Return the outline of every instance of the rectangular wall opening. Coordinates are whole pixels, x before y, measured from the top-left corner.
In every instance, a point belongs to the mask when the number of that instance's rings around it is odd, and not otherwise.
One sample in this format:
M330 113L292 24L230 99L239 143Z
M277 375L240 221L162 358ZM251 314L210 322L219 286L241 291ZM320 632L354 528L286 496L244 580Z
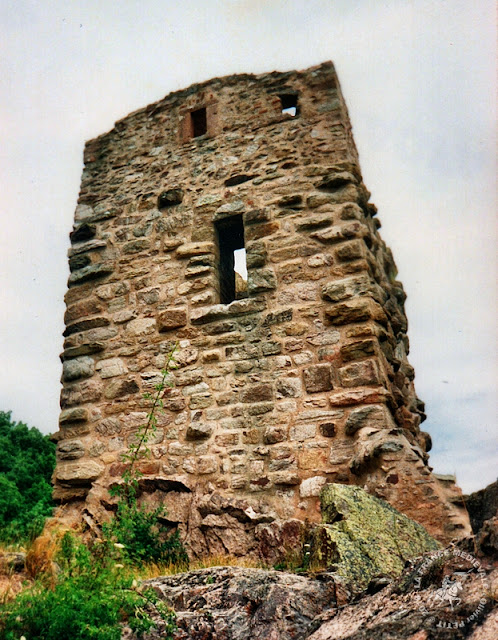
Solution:
M244 231L242 215L238 215L227 218L216 223L216 228L219 252L219 277L220 299L221 303L227 304L238 298L247 297L246 286L247 270L245 262Z
M282 113L294 117L298 115L298 94L279 94L279 98L281 103L281 107Z
M197 137L201 136L207 133L207 118L206 107L195 110L190 113L192 125L192 136Z

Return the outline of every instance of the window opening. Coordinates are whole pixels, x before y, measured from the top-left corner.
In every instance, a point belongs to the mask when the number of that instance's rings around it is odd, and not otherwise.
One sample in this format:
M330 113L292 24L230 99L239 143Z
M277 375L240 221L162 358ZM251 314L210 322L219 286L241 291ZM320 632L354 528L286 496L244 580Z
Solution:
M207 119L206 108L204 107L191 112L192 132L192 136L195 138L203 135L207 133Z
M247 296L247 272L245 251L244 244L244 231L242 215L238 215L227 218L216 223L216 227L219 253L219 276L220 298L221 303L227 304L236 299L242 298Z
M278 96L281 102L281 110L283 114L287 114L293 117L298 116L298 94L281 94Z

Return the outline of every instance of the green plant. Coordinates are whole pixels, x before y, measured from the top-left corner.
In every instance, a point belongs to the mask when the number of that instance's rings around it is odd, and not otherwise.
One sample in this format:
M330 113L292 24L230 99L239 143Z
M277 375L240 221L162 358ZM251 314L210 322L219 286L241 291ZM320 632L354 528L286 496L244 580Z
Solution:
M36 428L30 428L22 422L14 422L11 418L11 412L0 411L0 479L0 539L4 542L23 542L36 537L41 532L46 517L50 516L53 508L51 478L55 464L55 445Z
M154 612L163 619L162 631L165 639L171 638L176 627L174 613L158 600L153 590L142 589L136 582L130 572L120 561L120 550L109 543L103 543L90 549L67 532L62 538L57 556L59 571L53 584L47 581L47 576L39 578L31 588L24 591L13 601L0 605L0 638L7 640L17 640L23 636L28 640L119 640L122 632L121 623L126 623L140 636L156 625L150 614Z
M152 405L147 417L147 422L139 428L126 453L122 454L122 459L127 465L122 475L122 483L110 488L110 494L118 497L116 511L110 522L104 523L102 527L104 538L122 544L129 561L136 564L148 563L188 565L188 558L177 531L170 535L160 520L166 517L166 509L162 506L151 509L145 504L141 504L138 499L140 494L139 481L142 475L137 466L139 459L150 455L148 443L157 431L157 421L156 412L163 409L163 395L170 390L169 376L171 369L175 368L175 353L177 349L176 343L168 355L165 367L161 372L161 380L154 386L155 394L145 393L144 398L151 401Z

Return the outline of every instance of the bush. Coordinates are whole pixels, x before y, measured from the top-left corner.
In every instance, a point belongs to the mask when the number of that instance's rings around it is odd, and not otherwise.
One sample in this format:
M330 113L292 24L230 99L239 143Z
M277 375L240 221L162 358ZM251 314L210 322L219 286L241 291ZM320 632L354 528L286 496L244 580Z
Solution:
M0 539L7 542L23 540L36 537L41 531L46 517L50 516L53 508L51 478L55 464L55 445L36 428L29 428L25 423L12 421L10 412L0 411L0 481Z
M129 480L117 488L115 492L119 496L116 513L109 523L105 523L102 528L104 537L109 540L123 545L125 554L131 563L139 565L144 563L188 565L188 557L184 547L179 538L178 530L169 535L166 529L159 520L166 515L166 510L161 506L150 510L147 505L140 505L137 500L138 484L136 480Z
M22 593L13 601L0 606L0 638L7 640L18 640L22 635L28 640L120 640L122 631L121 623L127 623L139 636L156 625L149 615L154 609L164 621L162 638L169 639L176 627L174 613L161 604L152 590L140 590L129 571L119 561L119 550L105 543L89 549L67 532L62 539L57 559L59 570L53 586L41 578L30 588Z

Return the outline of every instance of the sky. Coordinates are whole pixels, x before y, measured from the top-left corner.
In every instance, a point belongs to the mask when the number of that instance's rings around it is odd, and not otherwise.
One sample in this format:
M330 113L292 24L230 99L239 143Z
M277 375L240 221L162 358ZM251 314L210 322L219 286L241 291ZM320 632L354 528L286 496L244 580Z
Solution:
M379 210L382 238L391 246L407 295L411 364L415 367L417 395L426 402L428 419L422 427L432 434L431 463L437 473L455 473L465 493L482 488L497 478L496 382L497 378L496 337L496 25L495 2L486 0L106 0L0 0L0 409L46 433L57 431L64 305L63 300L68 276L67 251L82 170L83 142L111 129L116 120L174 91L216 76L306 68L333 59L351 116L364 179Z

